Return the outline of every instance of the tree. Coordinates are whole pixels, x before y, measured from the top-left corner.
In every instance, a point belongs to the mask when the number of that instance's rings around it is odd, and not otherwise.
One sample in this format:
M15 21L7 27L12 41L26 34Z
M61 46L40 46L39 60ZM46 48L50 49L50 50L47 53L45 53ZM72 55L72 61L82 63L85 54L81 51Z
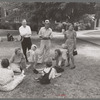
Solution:
M74 22L74 21L79 19L79 17L81 17L83 15L88 13L89 14L94 13L94 7L95 3L88 3L72 2L67 3L69 2L10 2L12 3L8 2L5 2L4 4L7 9L10 13L6 18L7 19L11 21L13 21L16 16L17 18L17 16L21 18L21 19L24 18L28 20L31 24L37 24L38 27L42 21L45 21L43 20L48 19L52 21L65 21L67 18L70 22ZM18 11L14 11L14 9L18 9Z
M97 28L99 24L100 14L100 3L96 3L95 7L95 11L96 13L95 17L97 20L96 26Z

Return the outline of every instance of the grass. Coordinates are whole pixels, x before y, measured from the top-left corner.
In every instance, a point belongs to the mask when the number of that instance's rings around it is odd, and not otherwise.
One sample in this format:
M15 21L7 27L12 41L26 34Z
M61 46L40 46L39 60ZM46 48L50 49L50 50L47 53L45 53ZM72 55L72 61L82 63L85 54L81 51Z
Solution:
M19 85L13 91L9 92L0 92L0 98L100 98L100 62L100 47L98 47L90 43L88 43L84 41L78 40L77 48L78 52L78 54L75 58L75 60L76 68L73 70L68 69L70 68L64 68L65 70L63 74L62 72L62 76L51 81L51 84L47 85L42 85L38 83L33 78L39 76L34 74L33 75L32 68L29 68L26 73L26 77L24 81ZM9 58L11 57L12 53L14 53L14 49L17 47L21 47L20 42L12 42L2 41L4 42L0 42L0 57L1 59L6 57ZM51 52L53 57L54 49L56 48L60 48L62 43L64 43L64 42L63 38L54 38L52 41L52 48ZM36 38L34 38L33 40L32 38L32 43L36 44L39 48L40 42L40 40ZM41 67L44 65L40 65Z

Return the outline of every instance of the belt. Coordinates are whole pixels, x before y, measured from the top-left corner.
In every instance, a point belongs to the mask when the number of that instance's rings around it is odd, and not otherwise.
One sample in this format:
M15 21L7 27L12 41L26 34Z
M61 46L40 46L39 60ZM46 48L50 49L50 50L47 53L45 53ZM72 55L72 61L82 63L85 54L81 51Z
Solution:
M41 38L41 40L50 40L50 38Z
M30 38L31 37L22 37L22 35L20 41L24 41L22 40Z
M43 40L51 40L49 39L40 39Z
M29 37L22 37L25 38L31 38Z

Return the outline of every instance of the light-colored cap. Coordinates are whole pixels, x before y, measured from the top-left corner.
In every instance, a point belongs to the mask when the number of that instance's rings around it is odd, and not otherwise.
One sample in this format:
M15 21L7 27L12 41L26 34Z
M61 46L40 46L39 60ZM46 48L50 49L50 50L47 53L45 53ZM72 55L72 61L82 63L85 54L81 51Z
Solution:
M49 24L51 22L49 20L45 20L45 24Z

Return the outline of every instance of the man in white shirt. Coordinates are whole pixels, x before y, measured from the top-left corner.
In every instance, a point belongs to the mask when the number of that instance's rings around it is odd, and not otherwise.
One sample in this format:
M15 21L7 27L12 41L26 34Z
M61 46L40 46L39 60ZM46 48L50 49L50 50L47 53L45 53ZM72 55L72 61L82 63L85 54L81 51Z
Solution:
M50 28L50 24L49 20L45 20L45 27L42 27L39 32L39 36L41 40L40 49L40 55L38 57L38 63L42 63L46 61L46 58L47 60L49 56L50 58L50 51L51 43L52 33L52 29Z
M22 38L21 44L22 46L23 52L25 56L27 62L28 62L26 54L27 48L28 50L31 49L32 42L31 41L31 34L32 34L30 26L27 25L27 21L25 19L23 20L22 21L22 25L19 29L20 34Z

